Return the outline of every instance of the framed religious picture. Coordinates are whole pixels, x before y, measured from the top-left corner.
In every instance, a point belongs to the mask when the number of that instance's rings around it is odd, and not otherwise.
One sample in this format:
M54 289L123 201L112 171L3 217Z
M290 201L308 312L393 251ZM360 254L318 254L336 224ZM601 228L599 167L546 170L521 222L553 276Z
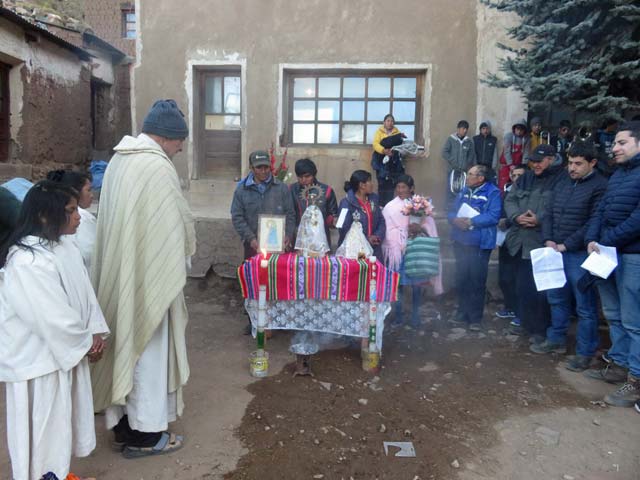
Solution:
M259 252L279 253L284 251L285 228L286 222L286 215L280 215L260 214L259 216L258 233Z

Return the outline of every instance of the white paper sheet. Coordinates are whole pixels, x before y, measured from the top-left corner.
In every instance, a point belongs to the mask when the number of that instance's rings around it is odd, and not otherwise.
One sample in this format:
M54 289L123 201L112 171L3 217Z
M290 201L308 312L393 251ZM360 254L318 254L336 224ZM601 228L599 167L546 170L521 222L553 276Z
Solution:
M610 247L597 244L601 253L592 252L583 263L581 266L592 274L601 278L607 279L618 264L616 247Z
M502 247L506 238L507 232L508 231L503 231L497 228L496 245L498 247Z
M466 203L462 203L462 204L459 209L456 216L459 218L473 218L481 213L479 213L479 212L470 206Z
M336 223L336 228L342 228L343 225L346 218L347 212L348 214L348 209L344 208L342 208L340 213L338 219Z
M566 278L564 270L562 254L551 248L546 247L531 250L531 258L534 278L537 290L540 291L563 287L566 283Z

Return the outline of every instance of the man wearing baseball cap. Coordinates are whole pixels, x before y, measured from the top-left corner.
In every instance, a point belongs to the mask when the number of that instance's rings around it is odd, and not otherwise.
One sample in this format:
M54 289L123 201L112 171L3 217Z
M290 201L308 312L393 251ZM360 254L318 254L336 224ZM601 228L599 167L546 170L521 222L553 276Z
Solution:
M233 226L243 242L245 259L258 254L258 219L260 214L277 214L286 216L285 239L285 244L288 248L294 232L296 216L291 195L287 186L272 175L270 157L269 153L265 151L255 151L250 154L249 161L251 170L247 176L239 182L234 193L231 209L231 214Z
M504 205L505 213L511 224L506 237L505 243L516 270L516 290L518 294L515 313L521 320L521 327L512 327L511 333L521 335L529 335L532 342L544 341L549 320L549 307L544 292L538 292L534 282L530 251L544 246L541 227L553 189L562 173L562 168L556 157L556 152L553 146L544 144L538 146L530 155L530 169L518 179L516 188L511 190L505 199Z

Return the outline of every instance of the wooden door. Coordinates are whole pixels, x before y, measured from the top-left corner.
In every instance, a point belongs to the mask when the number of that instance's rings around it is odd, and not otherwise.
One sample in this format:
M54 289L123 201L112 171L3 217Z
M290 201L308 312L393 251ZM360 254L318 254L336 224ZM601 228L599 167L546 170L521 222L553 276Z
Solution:
M234 179L240 175L241 165L241 100L241 82L240 71L209 71L201 73L200 84L200 98L203 102L200 111L200 120L199 161L198 170L201 178L213 178Z
M0 63L0 161L7 161L9 153L10 133L10 124L9 120L10 116L9 91L9 74L10 66Z

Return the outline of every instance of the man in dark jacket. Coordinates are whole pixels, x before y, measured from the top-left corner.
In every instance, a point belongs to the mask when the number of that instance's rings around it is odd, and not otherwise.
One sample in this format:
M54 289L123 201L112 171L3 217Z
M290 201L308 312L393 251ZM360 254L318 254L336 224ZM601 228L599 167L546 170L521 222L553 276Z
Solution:
M515 334L529 334L534 342L539 342L544 340L549 320L549 309L544 292L538 292L534 283L530 251L543 246L541 228L552 191L563 169L556 157L556 150L550 145L539 145L530 158L531 168L518 181L516 187L505 197L505 209L506 217L511 223L505 241L509 254L513 257L516 270L516 290L518 294L516 314L521 320L521 327L512 326L511 332Z
M290 191L287 186L274 177L271 172L270 156L267 152L257 151L250 154L250 162L251 172L239 182L234 193L231 209L231 217L234 228L242 240L244 248L244 258L249 258L257 254L259 249L258 239L259 215L264 214L286 215L285 240L286 246L290 246L295 226L295 213Z
M597 153L592 144L576 140L568 151L568 172L563 174L553 190L549 207L542 223L542 238L546 246L562 253L564 270L567 281L563 287L546 291L551 313L551 324L546 333L546 341L531 345L530 349L535 353L566 353L566 335L575 303L578 320L576 339L576 355L565 365L571 371L582 371L588 368L599 344L597 298L593 285L583 290L578 288L578 282L586 271L580 267L587 257L584 239L587 224L607 186L607 180L595 169L597 162Z
M486 165L490 170L492 175L497 167L498 160L497 151L497 138L492 135L491 128L492 128L491 124L487 119L479 125L479 134L473 137L476 160L477 164Z
M480 331L484 308L489 259L492 251L496 245L496 231L502 208L501 194L497 187L488 180L490 169L484 165L477 165L470 168L467 173L466 186L458 195L448 215L449 223L453 226L451 231L456 262L456 290L458 298L458 314L456 320L467 325L470 331ZM463 213L461 209L464 203L473 216Z
M562 120L559 125L558 131L556 135L551 138L551 143L554 147L562 159L563 165L566 165L567 161L567 151L571 142L572 138L571 133L571 122L568 120Z
M590 221L585 238L589 252L598 251L598 244L615 247L618 255L618 265L612 275L598 286L604 314L609 323L612 344L604 360L610 363L602 370L587 370L587 376L612 382L625 380L625 370L629 369L625 384L616 391L605 397L605 402L614 406L630 407L640 399L640 122L629 122L621 126L616 136L612 150L617 168L611 177L606 191L595 214Z
M309 193L314 194L313 204L318 207L323 216L325 224L325 229L329 246L331 246L330 231L329 229L334 227L335 222L337 219L338 207L335 192L331 187L318 181L316 177L317 173L317 168L314 162L306 157L295 162L295 172L299 182L290 185L290 189L296 214L296 229L300 224L302 215L306 209L310 204Z

